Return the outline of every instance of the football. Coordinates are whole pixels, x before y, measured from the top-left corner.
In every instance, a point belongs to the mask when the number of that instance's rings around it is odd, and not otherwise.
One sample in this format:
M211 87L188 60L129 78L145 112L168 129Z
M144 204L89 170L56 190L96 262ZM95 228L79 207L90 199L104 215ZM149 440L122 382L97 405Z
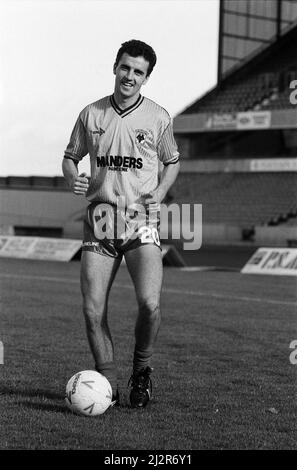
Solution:
M77 414L88 416L95 416L103 414L107 410L111 403L112 399L112 389L110 384L106 377L96 371L90 370L86 370L77 373L71 377L66 386L66 393L65 400L66 404L71 411Z

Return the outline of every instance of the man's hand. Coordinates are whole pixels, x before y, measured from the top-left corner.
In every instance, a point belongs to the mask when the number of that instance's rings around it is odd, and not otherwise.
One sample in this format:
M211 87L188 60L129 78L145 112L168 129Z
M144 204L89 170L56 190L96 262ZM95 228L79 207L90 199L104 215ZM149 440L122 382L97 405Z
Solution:
M174 182L177 176L180 169L180 163L178 162L175 164L166 165L161 174L161 178L158 187L153 191L145 195L144 199L146 204L160 204L164 199L168 191Z
M81 175L76 176L71 185L71 188L74 194L79 195L86 195L87 189L88 191L89 185L88 178L86 177L86 173L82 173Z
M145 196L145 204L160 204L162 201L164 197L163 193L157 188L157 189L153 191Z

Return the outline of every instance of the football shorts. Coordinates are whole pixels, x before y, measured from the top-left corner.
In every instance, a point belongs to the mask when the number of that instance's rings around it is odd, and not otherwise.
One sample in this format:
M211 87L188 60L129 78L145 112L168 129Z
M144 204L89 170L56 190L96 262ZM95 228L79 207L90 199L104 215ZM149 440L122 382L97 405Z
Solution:
M82 250L89 251L103 255L117 258L122 256L125 252L146 244L151 244L156 245L161 251L160 234L160 207L156 204L150 204L145 208L142 206L134 208L121 208L103 203L93 202L87 208L86 215L84 221L84 239L82 245Z

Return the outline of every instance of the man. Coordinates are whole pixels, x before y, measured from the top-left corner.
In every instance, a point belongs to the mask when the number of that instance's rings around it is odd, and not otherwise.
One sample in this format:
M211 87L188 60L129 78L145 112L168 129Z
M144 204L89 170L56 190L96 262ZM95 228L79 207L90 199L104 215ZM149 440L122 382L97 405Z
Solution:
M179 173L179 156L174 139L170 117L163 108L140 94L141 88L147 81L156 63L156 54L150 46L138 40L132 40L122 44L118 52L113 69L115 77L114 93L87 106L78 117L63 159L63 173L74 194L86 196L90 202L84 224L84 239L82 247L81 274L81 286L87 335L97 370L108 378L111 384L115 403L119 398L117 388L116 369L114 361L114 349L107 318L107 305L109 292L123 255L135 288L139 311L135 328L135 345L132 374L129 383L131 387L130 400L132 407L139 408L146 406L151 396L152 385L150 375L152 371L150 364L154 345L160 325L160 296L163 271L159 235L159 214L160 204ZM90 154L91 170L90 184L85 174L78 175L78 164L86 154ZM164 168L160 177L159 166L161 161Z

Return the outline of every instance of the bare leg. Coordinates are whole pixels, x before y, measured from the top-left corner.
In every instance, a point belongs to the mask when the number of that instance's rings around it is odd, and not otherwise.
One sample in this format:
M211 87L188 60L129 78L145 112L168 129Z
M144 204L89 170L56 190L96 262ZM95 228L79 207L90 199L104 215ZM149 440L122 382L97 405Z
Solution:
M135 287L139 310L135 328L135 341L134 362L133 366L134 372L138 372L142 368L148 366L153 352L153 347L155 343L161 320L160 309L160 297L162 284L163 270L161 251L155 245L147 244L127 252L125 255L127 266Z
M113 281L121 261L120 259L104 256L88 251L83 251L81 263L81 288L83 299L83 311L85 319L87 335L91 351L95 361L96 369L106 375L114 389L116 385L115 369L114 362L114 349L107 317L107 308L109 292ZM108 368L105 374L104 368Z

